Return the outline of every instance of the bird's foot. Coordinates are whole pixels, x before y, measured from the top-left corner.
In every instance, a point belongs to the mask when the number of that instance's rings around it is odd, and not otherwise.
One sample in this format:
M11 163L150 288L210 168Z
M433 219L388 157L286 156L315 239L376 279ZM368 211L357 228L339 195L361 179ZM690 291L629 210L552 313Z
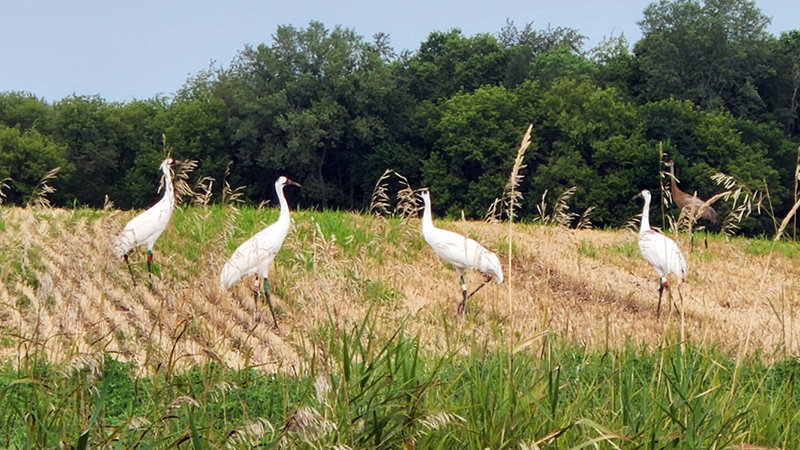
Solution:
M274 322L271 327L271 331L276 335L278 336L282 336L282 333L277 322Z
M467 302L463 301L459 303L457 307L457 312L459 315L467 313L466 312L466 303Z

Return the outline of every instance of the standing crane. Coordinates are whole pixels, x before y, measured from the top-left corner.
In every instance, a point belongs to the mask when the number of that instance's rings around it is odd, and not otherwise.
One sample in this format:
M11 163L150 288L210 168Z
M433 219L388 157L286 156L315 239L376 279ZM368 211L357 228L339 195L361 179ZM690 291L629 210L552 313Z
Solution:
M148 276L152 277L151 267L153 256L152 250L155 242L168 225L175 203L174 187L172 181L171 166L181 163L167 156L160 165L163 175L161 181L164 191L162 198L153 206L140 214L126 224L123 230L114 237L114 252L117 257L123 257L129 270L134 287L136 283L128 257L131 252L142 245L147 247L147 258Z
M674 161L670 160L667 164L669 165L671 177L670 183L671 193L673 200L680 210L690 214L691 219L695 218L698 212L701 212L698 218L707 219L711 224L716 223L716 211L709 205L701 211L702 207L706 202L694 195L690 195L684 192L677 187L677 179L674 172ZM707 240L707 228L704 228L704 240L705 248L708 249ZM690 240L693 249L693 233L692 231Z
M427 189L421 189L420 194L424 202L424 211L422 221L422 233L425 240L439 257L453 266L459 276L462 294L462 300L458 306L458 314L464 313L466 307L466 300L494 278L499 285L503 282L503 274L499 259L495 254L473 240L454 232L435 227L432 220L432 212L430 194ZM485 281L468 296L464 275L467 270L479 270L485 277Z
M649 211L651 199L651 194L649 190L643 190L633 198L644 198L644 204L638 241L639 248L642 255L656 271L660 277L659 286L659 297L656 315L659 316L662 296L664 288L668 286L667 274L671 273L676 275L679 286L687 272L687 264L677 244L671 239L651 229L649 222Z
M220 288L224 291L243 277L252 274L256 274L254 293L256 308L258 304L259 286L258 276L263 277L263 291L273 319L274 327L278 329L278 323L275 316L268 288L268 269L281 247L288 233L291 224L289 208L283 190L287 184L300 187L301 185L281 175L275 182L275 188L280 204L280 212L278 220L240 245L223 267L220 274ZM256 312L256 321L259 316Z

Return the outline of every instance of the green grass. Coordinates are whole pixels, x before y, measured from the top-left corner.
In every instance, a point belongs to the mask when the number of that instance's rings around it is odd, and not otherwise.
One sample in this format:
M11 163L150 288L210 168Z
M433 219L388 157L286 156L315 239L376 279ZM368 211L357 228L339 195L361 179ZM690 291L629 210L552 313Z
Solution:
M598 254L598 249L595 245L590 242L587 242L584 238L579 242L578 250L580 254L592 258L596 258Z
M12 241L6 241L0 248L0 258L3 262L0 268L0 277L5 283L8 289L19 281L33 288L38 288L39 282L37 273L44 270L44 266L42 262L41 255L42 249L35 245L25 244Z
M639 257L640 253L637 240L630 240L616 245L613 249L614 251L627 257L632 258Z
M795 258L800 256L800 247L797 242L793 242L785 239L776 242L768 238L761 237L752 239L736 238L734 242L739 241L743 242L745 251L748 254L760 256L775 252L791 258Z
M345 445L351 448L496 448L599 448L603 449L728 448L743 444L785 448L800 447L800 391L795 386L800 364L794 357L766 367L755 356L737 364L728 354L667 340L655 349L632 343L619 350L596 351L550 336L513 350L491 349L474 340L466 353L456 349L437 355L424 351L417 337L406 335L401 324L390 338L376 338L374 321L369 318L354 329L344 330L323 326L310 339L326 360L310 357L308 370L296 376L266 375L254 369L234 370L212 363L179 373L162 368L155 375L137 377L133 366L106 357L78 359L57 368L37 354L23 355L20 367L5 366L0 375L0 445L5 448L55 448L61 441L73 446L85 430L88 447L131 448L206 447L269 448L282 441L284 448L328 448Z

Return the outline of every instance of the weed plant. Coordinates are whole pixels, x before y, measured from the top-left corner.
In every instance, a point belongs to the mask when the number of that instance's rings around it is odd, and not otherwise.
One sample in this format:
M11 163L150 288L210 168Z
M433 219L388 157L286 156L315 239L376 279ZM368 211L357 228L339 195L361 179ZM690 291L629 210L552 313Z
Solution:
M313 344L325 349L326 360L314 360L307 371L296 376L269 374L254 369L234 370L213 362L181 372L160 371L141 378L133 366L99 354L54 366L40 353L25 354L17 368L6 364L0 376L0 446L6 448L36 448L77 447L85 432L85 448L250 448L256 446L268 448L586 448L662 449L667 448L798 448L800 444L800 393L795 386L800 364L791 358L766 367L756 356L743 360L737 372L735 359L721 351L678 343L677 333L655 348L631 342L617 350L591 350L555 336L542 336L535 342L515 348L511 374L505 348L493 349L477 337L467 346L436 356L421 349L419 337L408 336L401 325L388 339L374 335L375 320L368 318L350 331L325 327Z

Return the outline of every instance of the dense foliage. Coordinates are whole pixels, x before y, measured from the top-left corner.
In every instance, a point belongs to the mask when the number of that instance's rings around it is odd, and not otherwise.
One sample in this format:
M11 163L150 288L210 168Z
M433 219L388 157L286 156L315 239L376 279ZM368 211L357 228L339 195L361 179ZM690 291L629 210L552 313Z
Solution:
M194 76L172 97L114 103L97 96L74 96L49 103L28 92L0 92L0 179L12 178L5 202L22 204L48 169L59 166L54 204L102 206L106 195L120 208L145 207L155 200L158 161L164 156L163 134L176 157L199 160L194 177L213 176L217 193L230 163L229 184L245 187L245 200L256 203L273 197L272 182L281 173L302 182L302 205L363 210L368 205L375 181L389 167L405 175L413 186L430 185L437 213L480 218L494 199L500 195L526 125L533 123L533 144L527 156L523 192L528 200L521 211L522 220L536 215L536 204L546 189L552 196L577 185L571 206L579 212L594 205L594 226L619 226L637 211L629 197L640 188L658 189L658 144L662 143L667 159L674 159L682 188L707 198L723 189L708 178L717 171L731 174L750 188L769 192L774 216L783 217L794 203L796 151L800 133L800 29L773 36L766 31L768 20L751 0L661 0L645 8L640 23L643 37L631 47L623 36L613 37L586 51L580 31L561 27L541 30L509 24L498 33L464 36L458 29L432 32L416 51L396 54L384 33L366 41L353 30L311 22L306 29L281 25L268 43L243 48L229 67L211 67ZM773 232L772 221L764 220L745 223L747 233Z

